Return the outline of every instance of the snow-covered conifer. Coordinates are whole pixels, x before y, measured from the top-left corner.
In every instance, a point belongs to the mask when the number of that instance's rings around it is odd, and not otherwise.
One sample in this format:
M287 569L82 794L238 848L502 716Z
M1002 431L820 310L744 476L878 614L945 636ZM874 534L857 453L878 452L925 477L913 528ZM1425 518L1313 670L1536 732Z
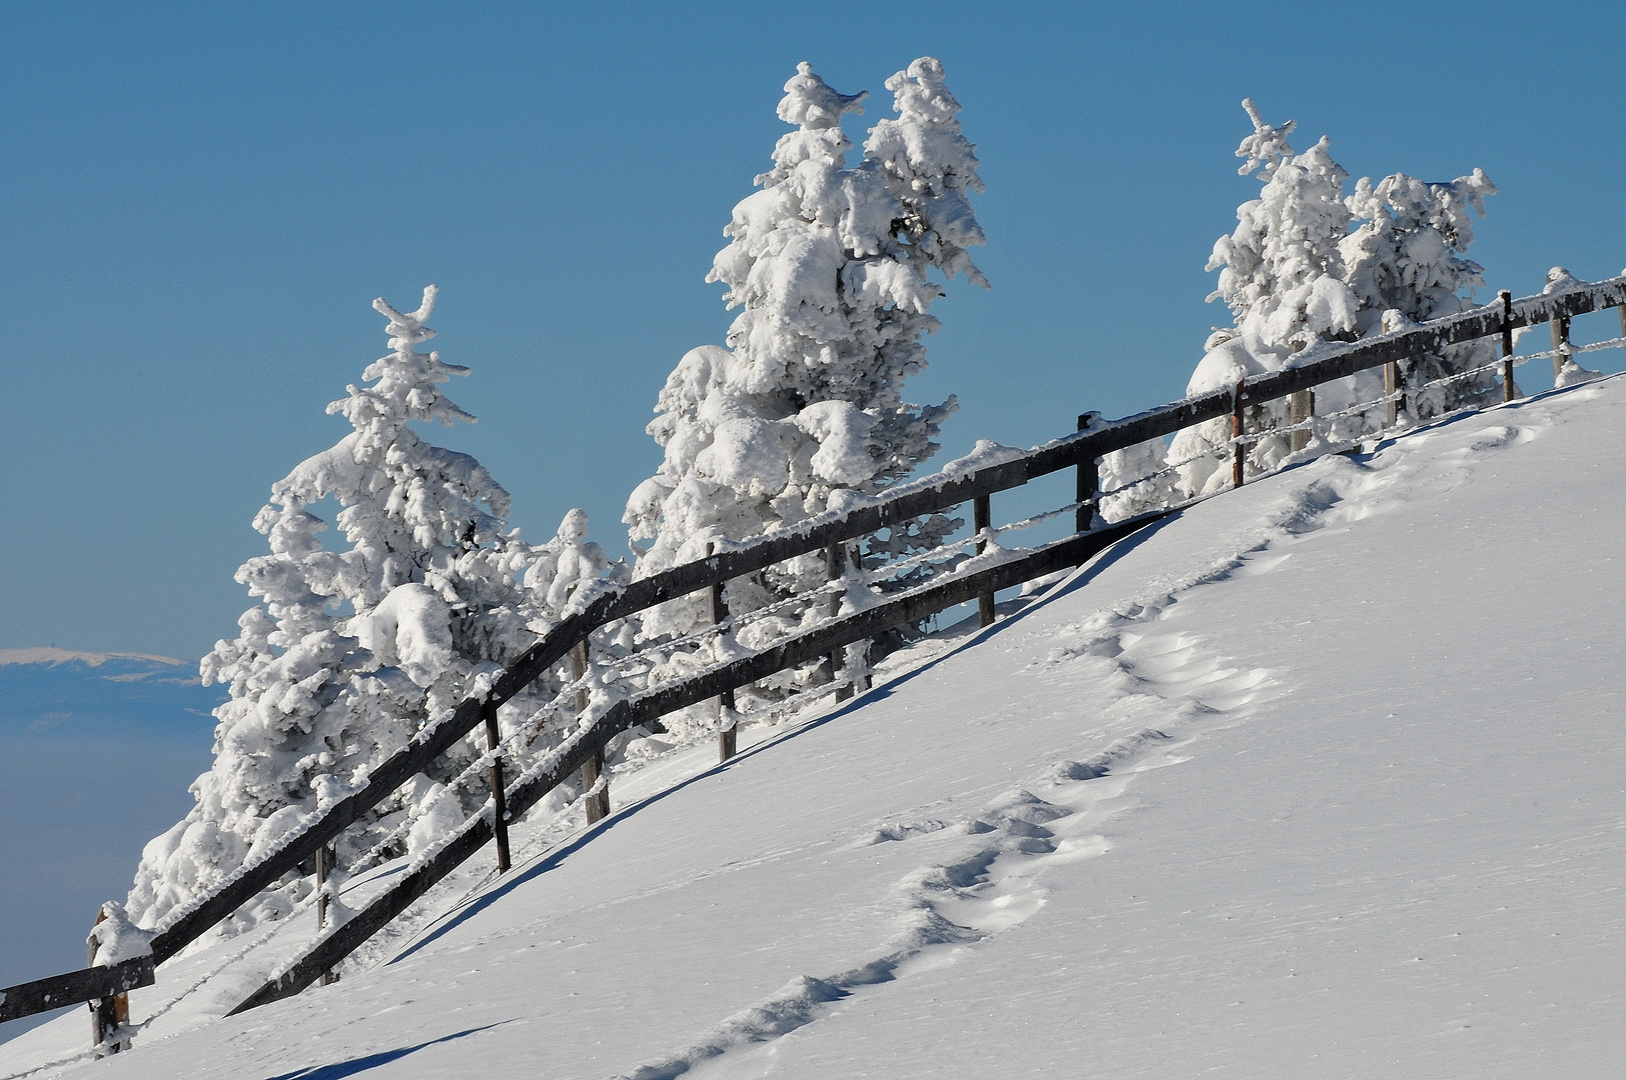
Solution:
M726 284L728 306L741 308L727 335L728 348L702 346L685 355L660 394L649 432L666 452L659 470L633 493L624 518L639 554L638 573L646 575L706 554L708 544L745 539L823 511L845 490L875 494L935 453L939 427L955 403L921 407L902 400L903 380L926 367L921 336L938 328L928 306L944 291L928 274L933 268L986 284L966 251L984 240L965 194L981 190L972 148L963 135L938 61L924 57L890 79L897 115L873 128L864 162L847 169L848 140L839 124L844 114L860 111L865 94L843 95L829 87L804 62L787 85L777 115L798 129L781 137L773 153L774 169L756 178L761 190L737 204L708 280ZM780 566L730 589L730 609L748 611L822 581L823 560L807 557ZM708 618L700 600L668 604L644 620L645 635L685 632ZM872 554L890 554L936 544L953 525L938 516L880 542ZM797 625L803 612L790 610L760 623L752 633L770 637Z
M1472 290L1483 286L1482 267L1462 256L1473 241L1472 212L1484 217L1483 199L1497 191L1481 168L1448 183L1427 183L1397 172L1375 184L1363 177L1346 201L1353 217L1362 222L1341 244L1349 284L1362 305L1357 319L1362 336L1381 332L1384 312L1395 311L1415 323L1459 313L1470 306ZM1419 417L1489 403L1499 393L1495 373L1489 370L1411 395L1410 406ZM1437 356L1426 356L1402 363L1408 384L1416 386L1493 363L1496 352L1492 342L1475 342L1449 347Z
M1176 475L1169 473L1167 449L1163 440L1159 438L1104 455L1099 466L1103 493L1099 509L1102 519L1109 522L1122 521L1146 512L1162 509L1177 501L1179 494Z
M603 557L575 558L584 521L567 520L570 536L533 550L503 525L510 497L474 458L425 443L411 422L473 420L442 393L441 385L467 372L415 347L435 335L426 325L436 293L431 286L418 310L403 314L379 299L373 306L388 318L391 352L365 369L362 385L328 408L349 420L354 429L334 447L303 462L277 484L253 524L270 538L270 553L247 561L236 576L260 602L243 614L238 638L220 641L201 664L203 679L229 686L231 698L216 710L216 762L191 787L198 804L182 822L146 846L129 903L131 915L149 925L211 887L253 853L274 842L305 816L360 786L370 769L407 742L421 725L456 707L478 676L494 672L532 643L558 607L549 592L562 574L590 578L605 571ZM441 784L481 749L467 743L341 838L337 861L343 869L410 814L443 824L459 821L484 793L447 800ZM234 918L238 927L287 913L310 885L303 877L269 892ZM325 551L319 538L327 526L306 508L327 496L336 499L347 550ZM505 726L528 714L551 688L546 682L501 711ZM427 840L422 821L412 840Z
M1242 103L1254 127L1235 153L1244 160L1240 175L1257 174L1263 185L1259 198L1240 205L1236 230L1216 242L1206 268L1220 271L1217 287L1208 300L1224 299L1235 319L1235 328L1211 337L1210 348L1224 346L1223 355L1204 360L1188 386L1188 395L1234 386L1238 379L1281 369L1292 354L1320 340L1354 336L1359 302L1344 282L1340 244L1347 235L1352 215L1344 203L1342 185L1348 174L1331 158L1326 137L1300 155L1286 142L1297 122L1276 126L1266 123L1250 98ZM1178 433L1169 451L1178 462L1197 458L1181 468L1180 488L1188 495L1202 494L1225 481L1230 472L1214 456L1198 457L1230 439L1230 421L1212 421ZM1288 452L1288 440L1267 433L1287 422L1286 403L1276 402L1250 408L1245 430L1263 436L1249 446L1249 469L1268 468Z
M1343 199L1342 185L1348 174L1331 158L1326 137L1304 154L1295 155L1285 138L1296 126L1292 120L1278 129L1264 122L1250 98L1243 103L1255 128L1236 153L1245 160L1239 171L1243 176L1257 171L1264 185L1259 198L1239 206L1237 230L1216 242L1206 269L1220 271L1218 286L1209 299L1223 298L1232 311L1240 334L1254 336L1273 349L1301 347L1319 338L1355 331L1358 302L1342 280L1343 263L1340 245L1347 235L1352 216Z

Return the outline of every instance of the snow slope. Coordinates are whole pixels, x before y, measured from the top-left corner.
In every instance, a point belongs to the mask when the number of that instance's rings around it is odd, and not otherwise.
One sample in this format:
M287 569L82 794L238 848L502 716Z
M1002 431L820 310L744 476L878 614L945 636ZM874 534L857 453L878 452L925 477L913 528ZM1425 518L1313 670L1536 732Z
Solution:
M1616 647L1624 634L1626 380L1612 379L1434 426L1357 456L1326 458L1201 505L1109 551L1039 603L837 710L767 732L734 762L710 768L705 747L669 752L616 783L617 814L524 861L395 948L390 962L243 1016L209 1023L181 1004L98 1077L491 1077L1170 1076L1200 1073L1241 1077L1609 1075L1626 1056L1626 849L1626 711ZM82 1048L82 1013L0 1046L0 1076ZM214 946L177 961L159 986L134 995L135 1017L172 998ZM544 844L561 826L539 822L519 846Z

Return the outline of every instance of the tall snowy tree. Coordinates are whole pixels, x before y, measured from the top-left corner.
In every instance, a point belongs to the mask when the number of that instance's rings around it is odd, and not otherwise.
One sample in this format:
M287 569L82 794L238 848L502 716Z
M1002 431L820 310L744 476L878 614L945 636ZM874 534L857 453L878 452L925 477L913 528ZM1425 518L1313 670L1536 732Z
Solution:
M824 511L847 490L874 494L907 474L938 449L934 439L955 402L923 407L903 401L903 380L926 367L922 337L939 326L927 309L944 292L929 271L985 283L966 250L985 241L965 194L982 190L972 146L964 139L940 63L924 57L888 80L897 116L872 128L863 163L848 169L845 156L852 146L839 125L844 114L860 112L865 94L843 95L830 88L804 62L787 85L777 115L797 128L778 140L771 171L755 178L762 190L737 204L709 280L726 284L728 306L740 308L724 347L704 346L687 353L662 389L649 432L666 452L658 472L632 493L625 517L633 543L653 541L641 551L637 572L643 576L703 555L717 541L738 541ZM809 557L783 564L730 589L730 609L744 612L811 587L823 579L823 561ZM935 545L953 524L936 516L877 543L870 554L882 556ZM647 636L685 632L708 619L701 603L671 603L644 621ZM791 609L751 630L760 641L788 631L806 613Z
M1223 299L1231 309L1240 335L1255 337L1272 350L1304 346L1319 339L1355 330L1358 302L1343 281L1342 244L1353 216L1343 201L1342 185L1349 175L1332 160L1325 136L1306 153L1296 155L1285 139L1296 127L1292 120L1278 129L1264 122L1250 98L1242 103L1255 127L1236 152L1244 161L1239 174L1257 173L1263 185L1260 197L1238 207L1238 228L1216 242L1206 269L1220 271L1218 286L1208 299Z
M528 646L556 617L558 576L596 577L608 569L602 556L574 557L586 519L569 518L556 541L533 549L503 525L510 497L474 458L430 445L411 428L412 422L474 420L441 392L442 383L467 372L415 347L435 335L426 325L437 290L429 287L418 310L405 315L379 299L373 306L388 318L391 352L365 369L363 385L328 407L348 419L354 430L334 447L303 462L276 485L253 525L270 540L270 553L247 561L236 576L260 602L240 617L238 638L220 641L200 665L204 682L228 685L231 699L217 709L215 763L191 788L198 803L184 820L146 846L129 903L131 916L149 925L211 887L259 849L274 842L308 813L343 797L423 725L457 707L477 676L494 672ZM337 863L345 868L412 815L449 826L484 799L479 790L448 801L442 785L484 747L467 742L340 838ZM286 914L309 888L309 878L293 877L238 913L227 931ZM325 551L318 537L328 526L306 508L327 496L336 500L348 551ZM508 729L528 715L558 686L555 678L505 706L500 717ZM433 840L433 829L413 829L411 844Z

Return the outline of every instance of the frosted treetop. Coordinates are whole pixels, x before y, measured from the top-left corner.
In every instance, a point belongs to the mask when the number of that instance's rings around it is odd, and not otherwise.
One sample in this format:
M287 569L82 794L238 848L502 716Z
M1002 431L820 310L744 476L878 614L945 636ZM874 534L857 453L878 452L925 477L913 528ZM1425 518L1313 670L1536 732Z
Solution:
M848 112L860 115L864 112L861 104L868 96L868 91L861 91L853 95L844 95L834 90L814 72L810 63L803 61L798 64L797 73L783 86L787 96L778 105L777 115L787 123L794 124L805 130L823 130L839 126L842 116Z
M1239 175L1248 175L1263 166L1262 179L1268 181L1282 162L1293 159L1294 151L1285 139L1296 129L1296 120L1290 120L1280 127L1274 127L1265 122L1252 99L1248 98L1241 103L1254 125L1254 133L1244 138L1235 155L1246 160L1238 170Z

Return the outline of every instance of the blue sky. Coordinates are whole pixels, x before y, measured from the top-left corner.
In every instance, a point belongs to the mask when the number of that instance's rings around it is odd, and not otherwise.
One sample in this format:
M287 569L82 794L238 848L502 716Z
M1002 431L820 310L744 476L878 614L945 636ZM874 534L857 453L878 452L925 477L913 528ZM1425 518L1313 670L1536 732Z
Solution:
M976 203L991 242L978 256L995 289L951 286L914 400L961 399L945 435L945 458L983 437L1025 445L1065 432L1084 408L1119 415L1179 396L1210 326L1228 321L1202 265L1258 182L1237 176L1233 149L1249 128L1238 101L1251 94L1271 121L1298 119L1301 150L1323 133L1353 176L1394 172L1444 180L1483 166L1499 187L1472 253L1493 286L1534 293L1555 262L1594 280L1626 266L1626 217L1619 191L1626 140L1626 11L1608 5L1361 5L1003 5L899 2L875 4L7 4L0 8L0 245L9 375L0 569L0 646L130 650L194 658L231 633L248 598L231 574L265 543L248 525L272 482L347 430L323 410L385 345L372 297L410 305L427 282L441 285L437 347L475 372L451 391L482 423L433 433L436 441L475 454L514 495L513 523L542 540L571 505L586 507L606 548L625 552L620 506L660 457L642 429L664 376L689 347L722 340L730 317L705 277L732 205L746 194L784 127L773 114L783 83L804 58L837 89L875 93L853 135L887 112L886 77L922 53L943 59L989 189Z

